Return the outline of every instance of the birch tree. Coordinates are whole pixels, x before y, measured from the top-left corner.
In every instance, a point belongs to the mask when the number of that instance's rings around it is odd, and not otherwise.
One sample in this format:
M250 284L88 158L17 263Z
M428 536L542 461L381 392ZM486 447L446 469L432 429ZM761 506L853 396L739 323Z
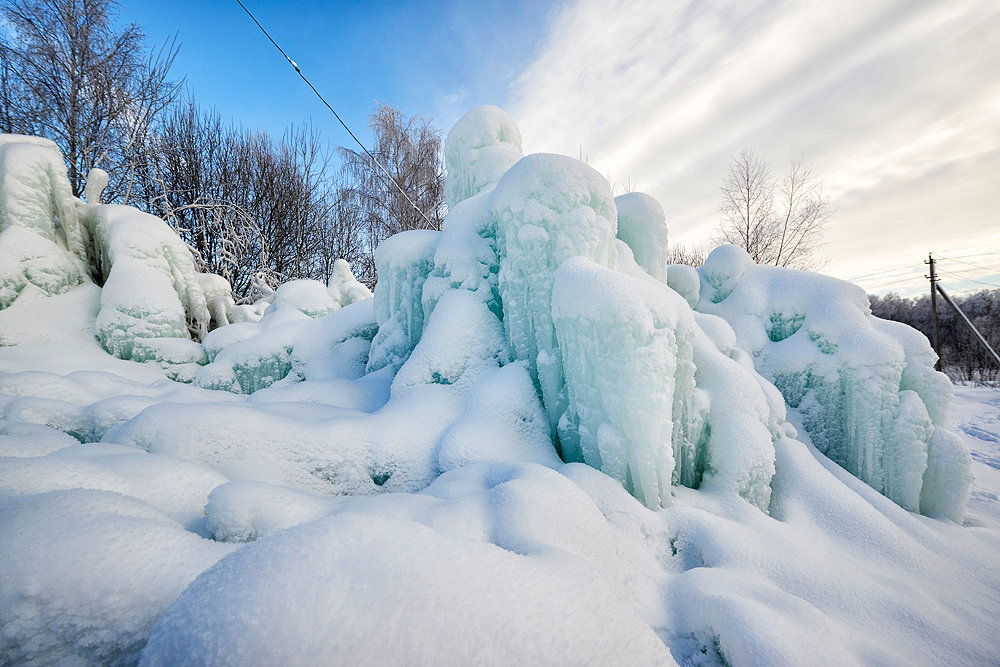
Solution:
M828 197L823 193L822 184L808 164L800 160L792 163L787 172L777 178L772 175L768 163L753 149L743 149L733 158L721 188L720 209L722 218L714 238L717 243L731 243L744 248L756 263L795 268L815 268L819 262L815 252L822 246L823 234L833 211Z
M74 196L83 195L86 176L93 166L108 171L110 179L105 195L108 201L127 203L132 196L135 176L153 120L176 98L181 83L169 80L169 71L178 49L176 41L167 41L158 50L146 52L144 32L133 23L123 27L115 25L119 5L113 0L0 0L4 28L0 48L3 64L0 81L0 131L47 136L59 146L67 162L70 182Z

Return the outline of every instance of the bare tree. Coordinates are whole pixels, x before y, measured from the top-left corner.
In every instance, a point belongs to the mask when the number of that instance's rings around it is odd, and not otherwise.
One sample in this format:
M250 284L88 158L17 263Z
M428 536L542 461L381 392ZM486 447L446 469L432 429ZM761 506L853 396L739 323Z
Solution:
M701 245L696 245L688 246L682 243L670 243L668 249L668 254L667 263L672 265L675 264L683 264L695 267L699 267L703 265L707 257L707 253Z
M732 159L729 171L723 182L720 207L722 218L714 239L717 243L731 243L745 248L756 263L796 268L813 268L818 263L815 254L822 242L822 235L832 213L829 199L823 194L821 181L817 178L808 164L800 160L792 163L788 171L778 179L773 177L766 161L752 149L744 149Z
M340 148L349 197L360 212L365 234L366 249L354 271L360 279L372 286L375 282L374 249L381 241L398 232L413 229L439 229L445 213L444 194L444 172L440 132L421 116L407 117L398 109L381 103L369 119L375 142L369 153ZM373 156L382 167L372 161Z
M260 273L266 274L268 264L267 243L249 205L253 191L249 184L254 162L245 140L222 123L218 112L201 110L192 99L173 107L164 119L149 146L145 188L147 209L167 221L188 245L203 269L227 277L237 294L247 293Z
M0 74L0 119L6 131L45 136L55 141L66 157L73 195L82 196L86 176L92 167L101 167L109 173L111 183L105 194L110 201L125 201L130 197L138 166L135 162L155 118L176 97L180 83L168 81L168 73L178 48L175 41L166 43L157 51L146 54L142 30L133 24L123 27L115 26L118 4L113 0L1 0L0 7L9 33L0 43L0 52L4 65Z
M223 124L217 111L203 110L191 99L173 107L160 124L150 144L149 168L144 187L149 210L170 223L207 270L229 279L237 296L248 296L261 285L273 288L288 277L329 280L335 260L341 257L353 263L361 256L361 214L343 187L330 179L330 154L321 141L313 127L290 128L278 142L264 132L250 132Z

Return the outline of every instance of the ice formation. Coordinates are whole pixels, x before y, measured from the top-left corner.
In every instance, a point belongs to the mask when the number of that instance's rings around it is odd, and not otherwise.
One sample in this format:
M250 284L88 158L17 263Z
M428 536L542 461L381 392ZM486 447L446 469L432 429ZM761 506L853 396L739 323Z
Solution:
M30 286L46 294L58 294L88 280L86 263L89 239L81 226L62 158L56 145L50 141L16 135L0 135L0 309L10 306L24 289Z
M189 253L162 222L128 208L100 205L101 172L89 176L85 203L71 198L55 145L27 137L0 138L0 659L23 664L299 663L326 654L351 664L450 663L804 664L996 663L1000 511L962 518L970 488L970 456L946 422L952 391L919 333L872 317L860 289L814 274L755 265L736 247L720 247L701 268L666 265L664 210L646 194L613 197L604 178L579 161L553 155L522 155L518 126L497 107L480 107L458 122L446 141L449 212L441 230L399 233L378 247L375 298L339 260L329 282L289 281L255 307L237 306L224 278L195 272Z
M181 240L160 220L127 207L87 204L72 197L62 157L53 142L6 134L0 138L0 256L0 307L8 307L29 284L47 294L57 294L93 278L103 286L97 333L106 350L121 358L130 359L137 340L158 339L200 340L208 330L211 318L191 255ZM142 353L168 364L183 364L194 355L185 345L140 345ZM108 175L96 169L91 172L87 190L90 199L98 203Z
M908 510L961 520L971 483L969 453L946 428L945 417L952 394L951 384L943 374L933 371L934 355L925 337L909 327L872 317L865 293L859 287L832 278L796 270L755 265L746 253L733 245L716 249L699 270L701 281L698 310L723 316L736 331L739 345L750 353L758 370L778 387L789 406L797 409L812 443L830 458Z
M633 253L636 262L651 276L666 283L668 267L668 230L662 206L652 197L642 192L631 192L616 197L614 201L618 214L617 236L629 246Z

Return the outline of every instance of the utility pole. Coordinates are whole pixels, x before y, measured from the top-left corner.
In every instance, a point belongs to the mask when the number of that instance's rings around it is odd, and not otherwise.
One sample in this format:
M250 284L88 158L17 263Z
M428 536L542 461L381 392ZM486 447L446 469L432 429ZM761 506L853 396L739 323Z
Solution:
M946 301L956 312L971 330L977 339L985 348L996 364L1000 367L1000 356L989 344L982 334L949 295L948 295L938 283L937 289Z
M934 368L940 372L942 368L940 338L939 324L937 306L937 280L935 268L935 260L929 252L928 262L924 262L929 265L929 274L930 286L934 341L934 348L938 358Z

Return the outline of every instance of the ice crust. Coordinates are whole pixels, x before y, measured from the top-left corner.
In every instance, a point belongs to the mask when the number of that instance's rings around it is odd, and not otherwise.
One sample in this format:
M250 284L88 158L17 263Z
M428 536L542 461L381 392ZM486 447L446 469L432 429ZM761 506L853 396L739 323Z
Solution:
M61 155L53 142L19 135L0 135L0 309L10 306L27 285L32 285L47 294L58 294L88 280L86 260L89 237L81 225Z
M668 267L668 230L663 209L658 201L645 193L631 192L616 197L614 201L618 212L617 227L617 237L626 243L632 251L636 262L651 276L666 283Z
M446 197L449 208L453 208L463 201L495 185L502 175L522 157L522 144L520 131L513 119L498 107L485 105L471 110L457 122L446 138L445 149L446 166L449 174L446 184Z
M850 283L803 271L755 265L744 251L732 245L715 249L698 272L701 277L699 311L720 315L733 327L741 347L749 352L757 369L779 389L788 405L797 410L809 439L820 451L907 510L961 520L972 483L969 454L948 429L945 419L953 390L946 376L933 370L934 355L925 337L909 327L872 317L865 292Z
M488 306L501 325L513 358L526 364L562 459L588 462L614 477L652 508L669 505L672 485L700 487L706 478L767 510L773 464L773 442L796 432L786 421L786 403L800 413L807 433L823 452L907 509L960 520L970 482L968 456L940 422L929 421L928 411L940 414L947 408L947 380L933 369L914 332L892 336L868 312L865 296L835 279L756 266L743 250L730 245L715 250L701 269L666 266L666 229L662 207L648 196L636 192L613 199L607 181L583 163L559 155L528 155L497 178L475 177L486 186L463 190L442 232L400 235L379 249L379 271L388 281L375 289L379 329L368 369L399 365L411 353L434 306L451 290L471 291ZM457 180L463 183L466 147L492 141L511 159L508 125L493 108L472 111L456 125L446 144ZM559 294L553 288L562 273Z
M103 346L113 355L126 359L131 358L134 340L145 338L191 338L199 342L208 331L211 317L190 251L177 235L157 218L128 207L113 205L89 205L87 212L95 241L100 249L100 268L103 279L101 310L97 322L97 334Z
M643 194L613 199L603 178L575 160L547 155L522 157L515 123L496 108L471 112L449 136L449 213L441 231L398 234L380 247L374 300L339 261L329 284L294 280L254 307L236 307L224 279L195 273L155 230L135 241L136 213L99 204L99 177L77 203L85 254L72 253L53 228L6 227L39 247L37 258L50 273L23 280L0 318L0 664L297 664L325 656L358 664L996 664L1000 587L996 574L1000 532L975 511L959 526L969 489L969 453L947 425L951 389L918 332L870 317L864 295L837 280L755 265L737 248L719 248L700 269L665 265L649 239L664 238L663 211ZM122 318L115 340L121 359L107 354L94 333L109 318ZM4 138L4 145L57 155L46 142ZM54 158L34 156L22 172L46 175ZM151 314L132 323L124 315L139 307ZM126 274L149 264L130 290Z

